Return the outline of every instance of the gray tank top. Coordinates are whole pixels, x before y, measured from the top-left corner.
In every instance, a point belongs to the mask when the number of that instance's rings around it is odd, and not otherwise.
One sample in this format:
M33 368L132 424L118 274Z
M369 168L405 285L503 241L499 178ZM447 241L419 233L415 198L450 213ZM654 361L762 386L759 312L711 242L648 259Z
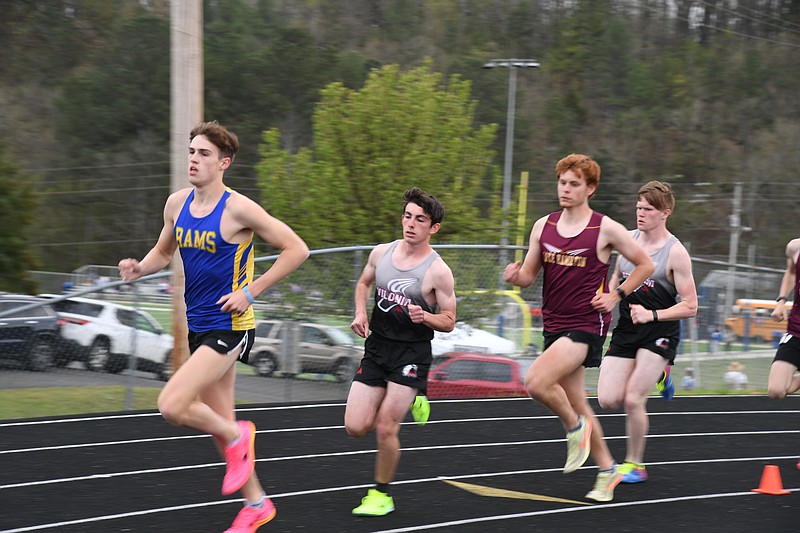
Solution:
M675 285L668 280L667 263L671 249L678 240L673 234L664 245L650 256L655 268L654 273L622 301L619 306L620 315L619 320L619 325L635 328L630 317L630 304L638 304L648 309L666 309L676 304L678 300L678 294ZM654 327L658 325L663 331L663 335L673 334L677 336L680 330L680 321L668 321L654 324L650 323L642 325ZM618 258L621 275L621 282L628 278L634 267L633 263L621 256ZM632 235L634 240L638 240L640 233L637 229Z
M431 313L435 310L424 300L422 293L422 282L429 267L440 255L434 251L419 264L410 269L405 270L396 268L391 259L393 252L400 240L392 242L376 267L375 302L370 322L370 331L382 338L407 342L418 342L432 339L434 334L433 329L422 324L414 324L408 316L408 304L420 305L426 311Z

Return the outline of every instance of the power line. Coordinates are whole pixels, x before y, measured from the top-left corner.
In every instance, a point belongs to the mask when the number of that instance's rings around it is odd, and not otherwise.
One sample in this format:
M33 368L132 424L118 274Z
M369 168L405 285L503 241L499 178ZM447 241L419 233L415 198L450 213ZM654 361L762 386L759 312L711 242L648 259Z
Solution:
M113 189L94 189L82 191L41 191L37 193L42 196L61 195L68 195L72 194L77 195L95 194L100 193L123 192L169 189L171 187L168 185L163 185L147 187L121 188Z
M777 41L772 39L750 35L727 28L722 28L701 22L694 22L688 19L676 15L675 18L681 20L690 24L690 25L694 24L698 27L704 27L721 32L729 33L735 35L746 38L770 43L778 45L791 47L800 48L800 45L783 41Z
M763 13L757 10L750 8L746 6L739 6L739 8L756 13L758 15L765 16L765 17L780 21L781 23L786 24L800 28L800 24L785 20L777 16L772 15L765 13Z
M153 239L130 239L128 240L119 240L97 241L64 242L54 243L32 243L31 246L36 247L47 247L70 246L93 245L115 244L147 242L152 243Z
M793 33L800 35L800 32L787 28L783 25L770 22L745 15L735 10L718 5L711 4L704 0L700 2L713 9L724 11L735 15L741 18L753 21L762 24L770 26ZM778 18L782 23L789 22ZM789 23L799 27L800 25ZM762 14L757 12L755 13Z
M126 163L103 165L80 166L72 167L56 167L32 169L24 169L22 171L32 173L37 172L63 171L92 169L113 168L119 168L160 164L169 164L169 161L150 161L152 162L132 163Z
M110 176L106 177L102 176L90 176L75 178L70 176L62 177L58 177L55 179L48 179L45 183L45 185L58 184L73 184L92 183L102 181L127 181L143 179L160 178L169 178L169 174L162 174L153 174L129 176Z

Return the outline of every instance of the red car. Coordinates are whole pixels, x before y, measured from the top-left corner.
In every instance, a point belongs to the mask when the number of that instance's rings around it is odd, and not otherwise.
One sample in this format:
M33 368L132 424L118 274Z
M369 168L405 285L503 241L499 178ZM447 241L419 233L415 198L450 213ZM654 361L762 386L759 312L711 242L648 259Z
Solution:
M527 395L524 385L524 378L533 360L532 358L519 358L479 353L460 352L449 354L448 358L431 369L428 376L427 393L428 398L482 398L505 397L523 397Z

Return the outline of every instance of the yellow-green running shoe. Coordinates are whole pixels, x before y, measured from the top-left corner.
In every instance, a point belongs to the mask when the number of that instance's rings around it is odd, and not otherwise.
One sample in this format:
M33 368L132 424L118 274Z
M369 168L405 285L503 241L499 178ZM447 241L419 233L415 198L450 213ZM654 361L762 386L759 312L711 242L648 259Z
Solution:
M426 396L422 395L417 395L411 407L411 413L414 420L421 426L425 425L429 418L430 412L430 405Z
M674 397L675 389L674 384L670 376L670 368L671 367L667 366L664 371L661 380L657 382L656 387L663 399L669 401Z
M618 468L619 473L622 474L622 483L640 483L648 480L648 475L644 464L640 464L628 462L621 464Z
M392 497L376 489L373 488L368 490L367 496L362 499L362 504L352 510L352 515L363 516L385 516L395 510Z

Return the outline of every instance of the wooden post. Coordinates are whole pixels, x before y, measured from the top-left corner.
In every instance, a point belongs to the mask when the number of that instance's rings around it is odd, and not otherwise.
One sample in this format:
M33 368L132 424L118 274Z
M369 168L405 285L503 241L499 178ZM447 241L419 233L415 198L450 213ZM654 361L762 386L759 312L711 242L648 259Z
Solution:
M204 88L203 45L203 7L202 0L176 0L170 3L171 35L171 174L170 191L174 192L189 186L188 177L188 156L189 134L193 126L203 120L204 108L203 94ZM186 311L184 297L185 274L179 254L177 251L172 262L173 309L172 328L175 343L172 355L172 370L177 370L189 356L187 334Z

